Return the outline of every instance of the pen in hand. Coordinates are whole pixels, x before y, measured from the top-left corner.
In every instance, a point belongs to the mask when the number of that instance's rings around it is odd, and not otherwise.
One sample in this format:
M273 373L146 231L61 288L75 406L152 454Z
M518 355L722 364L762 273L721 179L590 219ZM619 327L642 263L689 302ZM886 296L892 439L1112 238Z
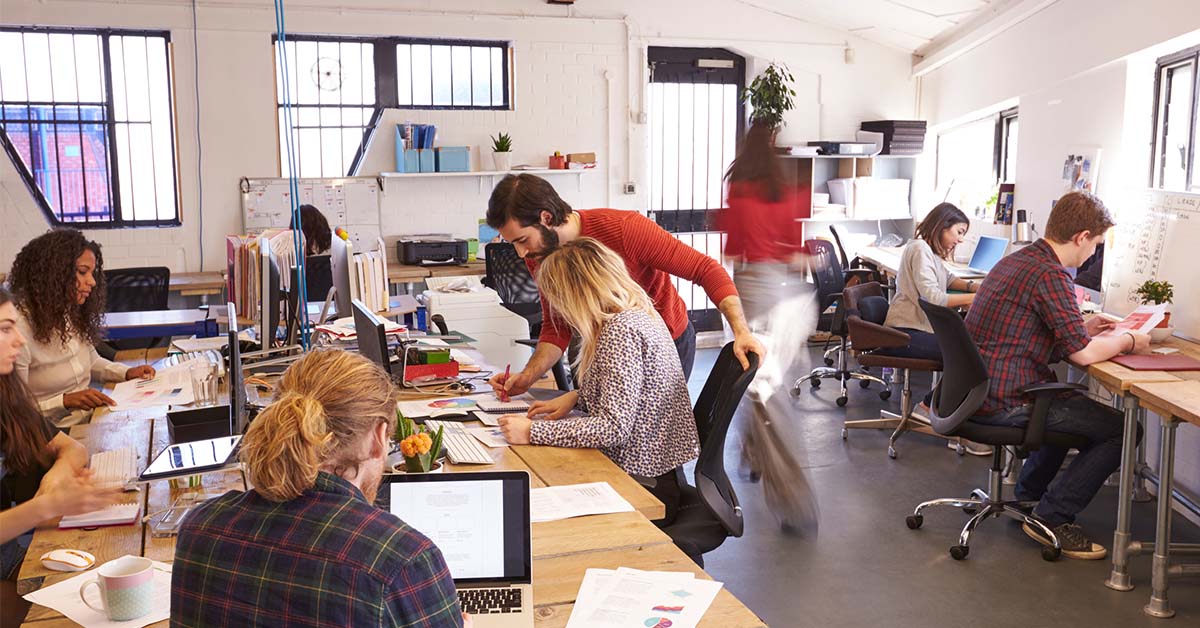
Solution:
M510 400L509 396L506 390L498 391L497 395L500 401L507 402ZM504 383L507 384L510 375L511 369L511 363L506 366L504 377Z

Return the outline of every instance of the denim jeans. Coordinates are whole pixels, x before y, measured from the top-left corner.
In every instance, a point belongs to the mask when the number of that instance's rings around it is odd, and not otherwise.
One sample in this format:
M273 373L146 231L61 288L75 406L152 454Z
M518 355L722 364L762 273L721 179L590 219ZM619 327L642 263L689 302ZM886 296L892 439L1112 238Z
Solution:
M693 324L689 321L688 326L680 336L674 340L684 375L685 382L689 380L694 365L696 349L696 330Z
M1015 491L1016 498L1023 501L1039 501L1034 513L1052 526L1073 522L1077 513L1084 509L1100 489L1108 477L1119 468L1122 448L1123 416L1120 411L1079 394L1074 394L1051 401L1046 421L1046 431L1076 435L1086 438L1088 443L1064 472L1058 473L1068 451L1067 447L1045 444L1037 451L1031 452L1025 463ZM1032 408L1031 403L1007 411L973 417L972 422L1003 426L1022 426L1028 422Z
M941 351L934 334L921 330L909 328L896 328L910 335L910 345L903 347L894 347L881 350L876 353L883 355L907 358L941 361L942 357ZM923 400L926 405L931 404L932 390L925 395Z

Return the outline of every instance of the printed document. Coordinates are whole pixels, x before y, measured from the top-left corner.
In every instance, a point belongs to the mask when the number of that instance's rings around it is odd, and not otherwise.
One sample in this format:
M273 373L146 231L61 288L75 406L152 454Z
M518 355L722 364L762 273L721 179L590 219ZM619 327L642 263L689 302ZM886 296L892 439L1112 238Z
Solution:
M589 515L634 511L632 505L620 495L606 482L596 482L531 489L531 517L533 522L551 521Z

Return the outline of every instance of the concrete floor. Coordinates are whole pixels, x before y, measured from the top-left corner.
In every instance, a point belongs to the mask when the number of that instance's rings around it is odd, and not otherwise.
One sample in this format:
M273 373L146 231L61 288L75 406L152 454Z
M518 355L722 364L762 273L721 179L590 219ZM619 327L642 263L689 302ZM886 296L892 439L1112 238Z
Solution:
M911 532L903 521L917 503L931 498L968 496L972 488L985 487L989 458L955 455L940 438L908 433L898 442L899 456L895 461L885 455L889 432L855 429L844 442L840 435L842 420L874 417L882 407L898 411L899 390L888 403L879 400L877 386L865 391L853 384L846 409L835 406L836 384L830 379L818 390L805 390L795 399L772 398L772 413L788 420L794 444L816 493L820 511L819 531L799 536L784 535L767 509L760 486L737 474L742 414L736 417L726 449L726 463L745 514L745 532L706 556L706 570L773 627L793 628L844 626L929 627L975 625L993 627L1087 626L1140 627L1200 626L1200 578L1172 580L1170 596L1177 617L1166 620L1150 618L1141 611L1150 593L1150 556L1134 557L1130 566L1136 589L1122 594L1105 587L1110 561L1041 560L1038 546L1016 524L1000 518L983 522L973 535L969 559L955 562L948 554L968 516L957 509L943 508L927 511L923 528ZM1116 489L1107 486L1077 520L1094 539L1110 548L1116 513ZM1153 539L1155 502L1134 505L1133 537L1149 541ZM695 399L718 351L701 349L689 386ZM1200 529L1178 515L1173 523L1176 542L1200 542ZM924 393L925 379L913 385Z

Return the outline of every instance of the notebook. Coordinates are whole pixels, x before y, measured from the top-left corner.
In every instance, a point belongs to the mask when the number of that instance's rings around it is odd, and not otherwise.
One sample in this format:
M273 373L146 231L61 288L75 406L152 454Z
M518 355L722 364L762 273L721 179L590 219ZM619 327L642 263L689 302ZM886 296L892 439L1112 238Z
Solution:
M1136 355L1132 354L1115 357L1110 361L1135 371L1200 371L1200 361L1187 355L1174 354L1164 355Z
M59 529L84 528L131 524L138 521L141 511L141 505L137 502L131 503L115 504L99 510L78 515L62 517L58 525Z
M520 413L527 412L530 407L529 403L525 401L519 400L502 401L497 399L481 399L476 401L477 407L484 412L489 413Z

